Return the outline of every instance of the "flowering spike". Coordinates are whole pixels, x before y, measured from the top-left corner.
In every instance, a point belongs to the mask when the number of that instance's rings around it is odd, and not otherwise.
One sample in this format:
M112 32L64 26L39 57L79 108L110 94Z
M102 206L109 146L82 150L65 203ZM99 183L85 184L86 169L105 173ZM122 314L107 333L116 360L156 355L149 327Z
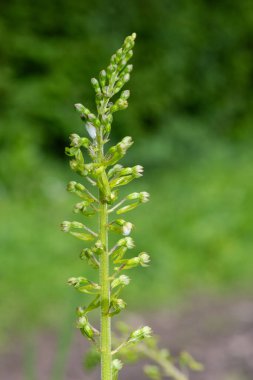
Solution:
M117 359L112 360L112 355L118 352L120 348L130 346L136 343L143 342L140 346L143 354L144 339L150 338L152 332L150 327L145 326L136 330L129 334L127 341L123 342L116 350L112 351L111 346L111 332L110 321L111 317L120 313L126 306L125 302L119 295L123 288L129 284L130 280L128 276L121 274L123 270L134 268L138 266L147 267L150 261L149 255L145 252L141 252L138 256L125 258L126 251L134 248L134 242L130 235L134 227L132 223L119 217L109 221L109 214L114 212L119 215L131 211L149 200L149 192L134 192L120 199L118 189L127 184L134 179L142 177L144 169L140 164L132 167L124 167L118 163L125 155L133 143L132 137L128 136L106 150L106 145L109 141L114 112L127 109L130 91L122 88L130 79L133 65L129 62L133 55L133 49L135 44L136 34L134 33L125 39L121 47L113 54L107 67L100 71L98 78L92 78L91 83L95 92L95 103L96 111L92 111L80 103L74 105L82 120L88 136L82 137L75 133L70 134L70 146L66 148L66 153L70 158L70 167L84 181L70 181L67 186L67 190L81 198L75 205L73 210L80 218L98 214L98 228L96 233L80 221L62 221L61 228L63 232L67 232L84 242L88 242L89 246L83 247L80 258L93 268L99 271L99 283L93 282L82 276L69 278L67 283L83 294L93 295L93 300L85 307L77 307L77 327L83 335L93 342L101 357L101 380L117 380L119 371L122 367L122 363ZM90 323L87 318L88 312L100 308L101 335ZM108 244L108 235L111 231L119 233L121 237L113 247L109 249ZM146 372L152 380L159 380L160 373L154 366L146 368ZM168 360L168 355L161 351L155 356L160 364ZM193 361L184 355L181 361L190 366L194 366ZM97 189L98 193L97 197L89 190L91 185ZM176 379L186 380L183 376L178 377L168 373ZM96 338L100 335L99 343ZM89 244L94 240L94 245Z

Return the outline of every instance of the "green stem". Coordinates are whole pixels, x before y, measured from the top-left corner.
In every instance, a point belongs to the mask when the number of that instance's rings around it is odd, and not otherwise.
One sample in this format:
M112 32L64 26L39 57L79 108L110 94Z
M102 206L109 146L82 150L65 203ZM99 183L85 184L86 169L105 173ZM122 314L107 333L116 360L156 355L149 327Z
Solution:
M100 311L101 313L100 317L101 327L101 339L100 343L101 357L101 380L112 380L112 371L111 340L111 320L109 315L110 299L110 291L109 268L108 238L108 232L107 228L108 222L108 207L106 202L104 193L99 189L99 238L102 243L104 248L103 252L100 257L100 266L99 270L101 290L101 307ZM101 162L103 158L103 145L101 133L98 140L98 160ZM104 174L107 178L105 171Z
M101 202L100 215L100 239L105 249L101 255L100 262L100 273L101 295L101 361L101 380L111 380L111 323L109 315L110 295L109 268L108 244L107 227L108 214L107 213L107 204Z

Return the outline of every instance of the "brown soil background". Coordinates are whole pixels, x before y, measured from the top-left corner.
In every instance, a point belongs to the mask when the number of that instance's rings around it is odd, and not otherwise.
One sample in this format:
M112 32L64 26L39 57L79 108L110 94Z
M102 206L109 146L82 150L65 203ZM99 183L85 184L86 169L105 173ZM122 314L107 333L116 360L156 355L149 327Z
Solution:
M190 380L253 380L253 298L241 299L207 299L195 299L190 305L174 312L163 311L158 313L145 314L145 319L140 316L129 316L129 320L134 320L135 324L149 324L157 335L160 335L160 347L168 347L172 353L176 355L184 348L205 365L205 370L200 373L191 373ZM52 371L57 343L57 336L53 332L45 331L36 336L36 349L34 353L36 373L34 380L53 380ZM24 347L21 341L14 339L0 356L0 380L26 380L24 368ZM76 334L73 339L69 353L64 365L64 376L62 380L92 380L99 379L98 371L92 373L84 372L82 366L83 355L87 349L87 343L81 335ZM136 379L141 380L147 379L142 372L141 364L127 365L120 373L120 380Z

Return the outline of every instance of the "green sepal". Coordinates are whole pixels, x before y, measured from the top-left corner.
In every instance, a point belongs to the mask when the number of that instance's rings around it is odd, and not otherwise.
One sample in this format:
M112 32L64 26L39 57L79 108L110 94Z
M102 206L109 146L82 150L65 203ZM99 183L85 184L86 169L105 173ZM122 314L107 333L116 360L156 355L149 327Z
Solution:
M110 304L110 309L112 308L113 310L109 312L109 316L111 317L116 315L120 313L126 306L126 302L121 299L117 298L112 298Z
M70 231L70 234L75 237L81 240L86 241L91 241L95 239L95 237L91 234L87 233L83 233Z
M117 263L119 259L120 261L124 256L127 250L127 247L122 247L122 246L115 249L115 250L112 254L112 259L114 263Z
M79 291L83 293L90 294L100 294L101 287L98 284L91 281L84 277L80 277L74 278L76 277L72 277L68 279L68 283L71 287L72 286Z
M125 269L123 270L131 269L139 265L140 265L143 267L147 267L150 261L150 259L149 255L145 252L141 252L138 256L128 259L116 260L113 262L117 264L121 264L121 266L119 267L115 267L115 269L116 271Z
M126 176L119 177L114 179L110 181L110 187L111 189L115 187L122 186L123 186L129 183L136 178L132 175L124 175Z
M116 213L117 214L119 215L133 210L140 205L140 202L136 202L134 203L133 203L129 205L127 205L117 210Z
M75 157L75 159L80 163L78 164L83 164L84 162L84 158L82 153L80 149L75 147L66 147L65 150L65 154L71 157Z
M96 259L92 250L93 249L87 248L86 248L82 250L80 254L80 258L83 260L84 259L86 259L87 263L92 267L95 269L98 269L99 267L99 263Z

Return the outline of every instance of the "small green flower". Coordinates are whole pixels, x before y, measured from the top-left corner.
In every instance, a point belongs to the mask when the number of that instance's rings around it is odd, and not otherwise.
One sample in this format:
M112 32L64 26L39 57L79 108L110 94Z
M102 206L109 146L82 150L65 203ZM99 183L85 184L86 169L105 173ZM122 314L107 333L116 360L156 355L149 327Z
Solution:
M128 342L131 343L135 343L139 342L144 339L149 338L151 337L152 333L152 331L150 327L149 326L145 326L141 328L136 330L130 334L129 339L128 337Z
M129 277L125 275L122 275L112 281L111 285L112 289L117 287L120 286L126 286L130 283L130 279Z

